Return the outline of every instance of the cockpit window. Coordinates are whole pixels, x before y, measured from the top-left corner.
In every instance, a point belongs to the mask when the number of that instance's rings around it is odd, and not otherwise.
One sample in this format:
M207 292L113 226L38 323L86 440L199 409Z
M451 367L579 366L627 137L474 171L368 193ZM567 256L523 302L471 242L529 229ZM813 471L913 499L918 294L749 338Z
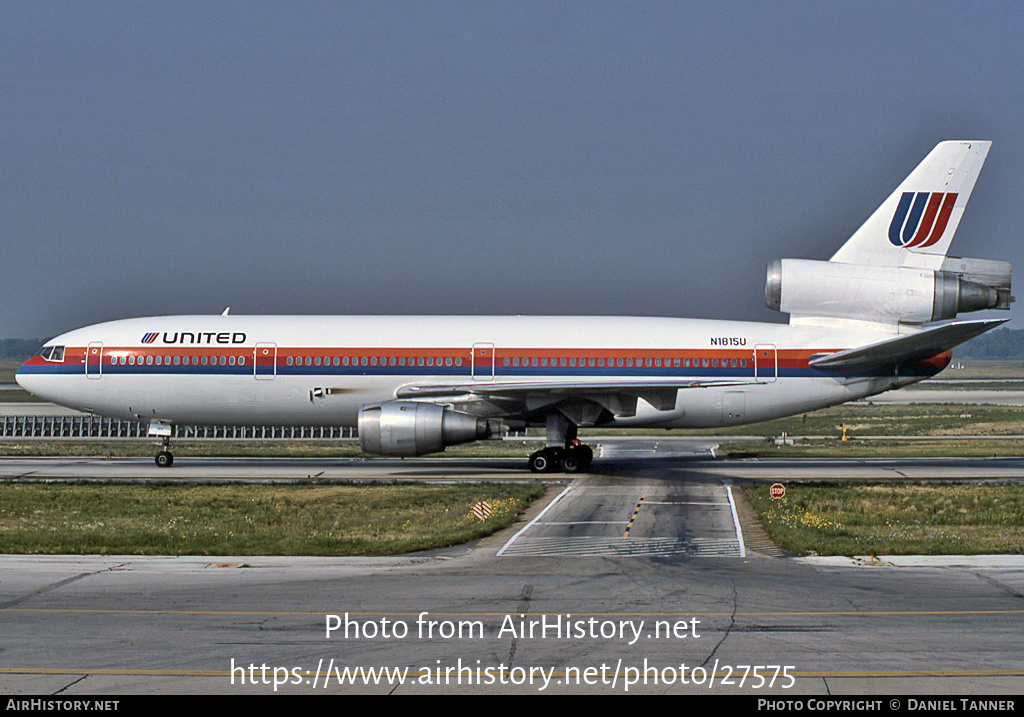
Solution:
M65 346L46 346L39 352L41 357L48 361L63 361L64 352Z

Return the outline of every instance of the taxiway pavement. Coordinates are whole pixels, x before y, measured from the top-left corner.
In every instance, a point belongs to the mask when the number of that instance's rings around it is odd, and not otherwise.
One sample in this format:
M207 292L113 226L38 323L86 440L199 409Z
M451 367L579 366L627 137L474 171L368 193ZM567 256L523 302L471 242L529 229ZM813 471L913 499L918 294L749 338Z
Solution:
M720 461L677 457L642 460L626 457L595 462L593 472L575 477L551 475L548 496L509 531L469 546L394 558L0 556L0 691L7 694L250 693L516 694L520 693L826 695L950 694L1019 695L1024 691L1024 655L1019 648L1024 616L1024 561L1021 557L932 559L784 558L749 543L731 485L742 480L775 480L779 475L888 477L917 480L1021 475L1021 461ZM263 460L196 461L195 471L231 475L305 475L316 463L325 475L452 480L527 478L521 462L453 460L278 462ZM163 472L148 462L33 459L27 462L0 461L4 475L154 473L164 478L191 470L188 459Z

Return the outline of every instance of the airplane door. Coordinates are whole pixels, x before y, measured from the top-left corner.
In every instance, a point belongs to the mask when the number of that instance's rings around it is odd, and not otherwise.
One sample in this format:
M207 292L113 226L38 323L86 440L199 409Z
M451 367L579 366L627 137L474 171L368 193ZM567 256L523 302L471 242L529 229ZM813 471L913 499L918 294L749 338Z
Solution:
M724 391L722 398L722 419L725 424L741 421L745 418L746 408L746 394L742 391Z
M256 344L254 360L254 375L257 380L273 380L276 375L276 360L277 348L276 343L270 342L260 342Z
M472 349L472 376L474 380L494 380L494 344L490 343L474 343Z
M775 345L769 344L756 344L754 351L754 371L756 383L770 383L776 381L778 374L777 350Z
M99 379L102 374L102 366L103 344L100 342L90 342L86 348L85 365L85 374L87 378L94 379Z

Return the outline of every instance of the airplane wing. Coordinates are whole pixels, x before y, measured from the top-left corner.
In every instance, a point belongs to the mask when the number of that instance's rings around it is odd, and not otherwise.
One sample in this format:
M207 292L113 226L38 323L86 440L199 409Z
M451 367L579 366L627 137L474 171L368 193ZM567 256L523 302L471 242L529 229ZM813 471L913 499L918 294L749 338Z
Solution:
M1006 322L1007 319L993 320L955 321L926 329L916 333L899 336L869 345L814 357L809 360L810 367L821 369L852 370L911 363L935 356Z
M616 417L635 416L637 400L642 399L661 412L675 409L678 390L748 384L755 382L751 379L740 379L687 381L673 380L647 380L639 381L617 380L496 382L485 382L450 384L414 384L401 387L395 392L398 399L433 398L449 399L463 410L480 413L480 403L492 406L495 414L526 413L546 408L555 404L571 404L579 415L580 426L593 423L604 409ZM473 404L477 404L477 410L473 410Z

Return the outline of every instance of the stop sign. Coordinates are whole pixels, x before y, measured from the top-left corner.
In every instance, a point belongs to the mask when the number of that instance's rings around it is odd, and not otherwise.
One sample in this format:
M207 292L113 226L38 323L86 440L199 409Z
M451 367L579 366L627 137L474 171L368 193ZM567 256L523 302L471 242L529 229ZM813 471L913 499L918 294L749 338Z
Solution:
M786 490L784 485L780 483L776 483L771 486L770 491L770 496L774 499L780 499L785 497Z

